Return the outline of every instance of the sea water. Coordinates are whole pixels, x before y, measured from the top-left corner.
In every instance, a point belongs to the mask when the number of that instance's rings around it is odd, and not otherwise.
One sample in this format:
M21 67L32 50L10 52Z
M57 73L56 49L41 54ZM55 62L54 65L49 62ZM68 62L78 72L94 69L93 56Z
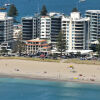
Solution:
M32 16L36 13L39 13L41 11L42 5L46 5L48 12L59 12L64 13L68 15L69 15L73 8L76 7L77 7L82 14L83 16L85 12L85 10L92 9L100 9L100 0L87 0L84 2L79 3L79 0L9 0L11 4L12 3L15 4L18 10L19 16L18 14L18 18L20 21L21 17L26 16ZM4 0L5 4L8 0Z
M70 82L58 82L54 81L38 80L23 79L13 78L0 78L0 100L100 100L100 85L92 84L86 84Z

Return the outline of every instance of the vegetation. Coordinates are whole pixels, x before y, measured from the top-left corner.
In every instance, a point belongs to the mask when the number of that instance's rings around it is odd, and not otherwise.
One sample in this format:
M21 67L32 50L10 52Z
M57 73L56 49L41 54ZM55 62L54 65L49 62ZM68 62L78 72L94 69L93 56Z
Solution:
M83 64L87 64L91 65L95 64L96 65L100 65L100 61L96 60L85 60L73 59L68 59L63 63L70 63Z
M3 54L1 55L8 54L8 50L4 47L4 49L3 47L1 51L0 49L0 53Z
M50 62L60 62L60 60L48 59L35 58L31 58L21 57L0 57L0 59L13 59L26 60L37 61Z
M78 12L78 9L77 8L73 8L72 12Z
M25 50L25 44L22 40L22 33L20 31L18 38L15 43L14 48L13 46L13 51L14 53L18 53L20 57L21 55Z
M97 48L97 44L91 44L89 48L91 48L89 49L94 51L92 52L96 52L97 50L96 46Z
M96 49L98 53L98 57L100 57L100 39L98 39L98 43L99 42L96 47Z
M16 18L18 15L18 11L15 5L13 4L12 4L9 9L8 13L8 17L9 16L14 18L14 22L17 23Z
M57 59L58 55L55 53L52 55L53 59Z
M61 30L58 36L57 45L58 52L59 50L61 57L62 55L62 54L66 49L66 41L64 37L64 34Z
M46 16L47 14L47 10L45 5L43 5L42 9L40 14L42 15L40 16Z
M76 56L79 57L81 57L81 52L77 52Z

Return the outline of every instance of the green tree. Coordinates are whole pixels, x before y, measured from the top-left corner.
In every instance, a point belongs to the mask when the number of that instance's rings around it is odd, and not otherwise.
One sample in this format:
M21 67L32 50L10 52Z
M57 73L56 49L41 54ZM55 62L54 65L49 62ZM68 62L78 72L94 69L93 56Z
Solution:
M0 53L4 55L4 54L8 54L8 50L4 47L2 47L0 51Z
M78 9L77 8L73 8L72 11L73 12L78 12Z
M13 51L14 53L18 53L19 55L20 57L21 55L25 50L25 44L22 40L22 33L20 32L16 41L14 44Z
M77 57L81 57L81 52L77 52L76 56L77 54Z
M47 14L47 10L45 5L43 5L42 9L40 14L42 15L40 16L46 16Z
M16 22L16 18L18 15L18 11L15 5L13 4L12 4L9 9L8 14L8 16L15 18L14 19L15 24L17 21Z
M98 43L96 47L97 53L98 51L98 57L100 57L100 39L98 39Z
M57 46L58 51L60 52L60 56L62 56L62 53L65 52L66 48L66 40L64 36L64 34L61 30L58 35Z
M57 59L58 55L55 53L52 55L53 59Z

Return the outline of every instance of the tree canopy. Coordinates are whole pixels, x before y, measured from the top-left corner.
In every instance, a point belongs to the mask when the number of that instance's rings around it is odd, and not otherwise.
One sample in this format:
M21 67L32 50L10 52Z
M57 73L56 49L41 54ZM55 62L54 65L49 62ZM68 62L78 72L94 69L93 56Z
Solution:
M1 54L8 54L8 51L4 46L0 51Z
M77 8L73 8L72 11L73 12L78 12L78 9Z
M64 34L61 30L58 36L57 45L58 52L59 51L61 54L62 57L62 51L63 53L66 49L66 41L64 37Z
M18 12L16 6L13 4L12 4L9 9L8 14L8 16L13 17L18 16Z
M18 22L16 20L16 16L18 16L18 11L15 5L13 4L12 4L9 9L8 13L8 17L9 16L14 18L14 22Z
M98 55L100 58L100 39L98 39L98 43L99 42L96 47L97 53L98 51Z
M46 16L47 14L47 10L45 5L43 5L42 9L40 14L42 15L40 16Z
M22 40L22 32L19 32L18 38L17 39L15 43L14 44L13 51L14 53L18 53L20 57L20 55L25 51L25 44Z

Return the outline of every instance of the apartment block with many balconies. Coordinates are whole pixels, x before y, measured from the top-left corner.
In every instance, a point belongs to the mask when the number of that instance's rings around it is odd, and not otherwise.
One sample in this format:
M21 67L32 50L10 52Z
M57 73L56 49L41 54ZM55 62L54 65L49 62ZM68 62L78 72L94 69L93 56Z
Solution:
M100 10L86 10L86 17L89 17L90 19L90 30L89 28L90 36L90 42L92 43L96 41L97 41L98 38L100 38Z
M66 49L69 50L88 50L89 48L89 18L82 18L80 14L80 12L72 12L70 15L70 17L64 16L62 18L62 31L64 35L65 33L66 41Z

